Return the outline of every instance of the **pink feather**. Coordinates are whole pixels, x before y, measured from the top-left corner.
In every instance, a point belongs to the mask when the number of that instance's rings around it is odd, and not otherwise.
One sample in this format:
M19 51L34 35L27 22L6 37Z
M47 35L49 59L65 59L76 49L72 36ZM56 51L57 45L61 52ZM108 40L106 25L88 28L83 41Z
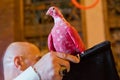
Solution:
M48 37L48 47L50 51L55 51L65 53L71 54L75 55L79 53L80 54L85 51L85 46L83 42L76 29L69 23L65 20L62 14L58 8L54 6L52 7L50 7L47 12L46 14L52 16L54 20L54 26L51 31Z

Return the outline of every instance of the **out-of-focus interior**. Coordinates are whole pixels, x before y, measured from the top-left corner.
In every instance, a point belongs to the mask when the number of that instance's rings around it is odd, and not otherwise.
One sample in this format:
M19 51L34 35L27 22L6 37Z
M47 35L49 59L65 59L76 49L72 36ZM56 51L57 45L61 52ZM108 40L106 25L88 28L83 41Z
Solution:
M1 0L0 5L0 79L3 80L3 75L2 58L4 54L4 52L6 48L11 42L18 41L27 41L33 43L37 46L39 47L39 48L43 54L48 51L47 41L48 35L54 24L54 23L53 19L49 16L47 16L45 15L47 10L50 6L58 6L61 10L66 20L74 26L77 30L85 44L86 47L89 48L100 42L107 40L111 41L112 49L116 65L117 70L120 77L120 0L99 0L98 4L92 8L85 10L79 9L75 7L71 1L72 0ZM93 3L96 0L77 0L77 2L83 5L87 6Z

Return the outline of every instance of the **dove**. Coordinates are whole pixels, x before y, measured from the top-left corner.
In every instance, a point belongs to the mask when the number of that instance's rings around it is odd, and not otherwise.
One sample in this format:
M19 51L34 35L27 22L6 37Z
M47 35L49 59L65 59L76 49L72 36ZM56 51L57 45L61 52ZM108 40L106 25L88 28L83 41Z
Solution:
M77 31L64 17L59 8L55 6L52 6L47 10L46 15L47 15L51 16L54 20L54 25L51 30L48 36L48 47L50 51L54 51L63 53L75 55L79 54L84 53L85 49L85 46L80 36Z

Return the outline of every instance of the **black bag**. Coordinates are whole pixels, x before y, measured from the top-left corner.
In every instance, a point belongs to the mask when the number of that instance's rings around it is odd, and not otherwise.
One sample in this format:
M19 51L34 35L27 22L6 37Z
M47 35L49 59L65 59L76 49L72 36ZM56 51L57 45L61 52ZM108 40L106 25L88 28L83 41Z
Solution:
M66 74L63 78L63 80L120 80L120 79L117 72L115 65L115 64L112 53L111 49L111 45L109 41L105 41L85 51L84 55L79 56L81 57L81 59L80 63L76 64L72 63L69 65L71 65L70 72Z

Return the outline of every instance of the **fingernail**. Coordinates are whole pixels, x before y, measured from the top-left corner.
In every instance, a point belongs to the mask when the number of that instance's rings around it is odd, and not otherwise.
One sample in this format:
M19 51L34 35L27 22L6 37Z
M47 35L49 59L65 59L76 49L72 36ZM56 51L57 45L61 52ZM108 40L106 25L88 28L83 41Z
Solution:
M80 58L76 58L76 63L79 63L80 62Z
M79 64L80 60L80 56L81 55L77 54L77 61Z

